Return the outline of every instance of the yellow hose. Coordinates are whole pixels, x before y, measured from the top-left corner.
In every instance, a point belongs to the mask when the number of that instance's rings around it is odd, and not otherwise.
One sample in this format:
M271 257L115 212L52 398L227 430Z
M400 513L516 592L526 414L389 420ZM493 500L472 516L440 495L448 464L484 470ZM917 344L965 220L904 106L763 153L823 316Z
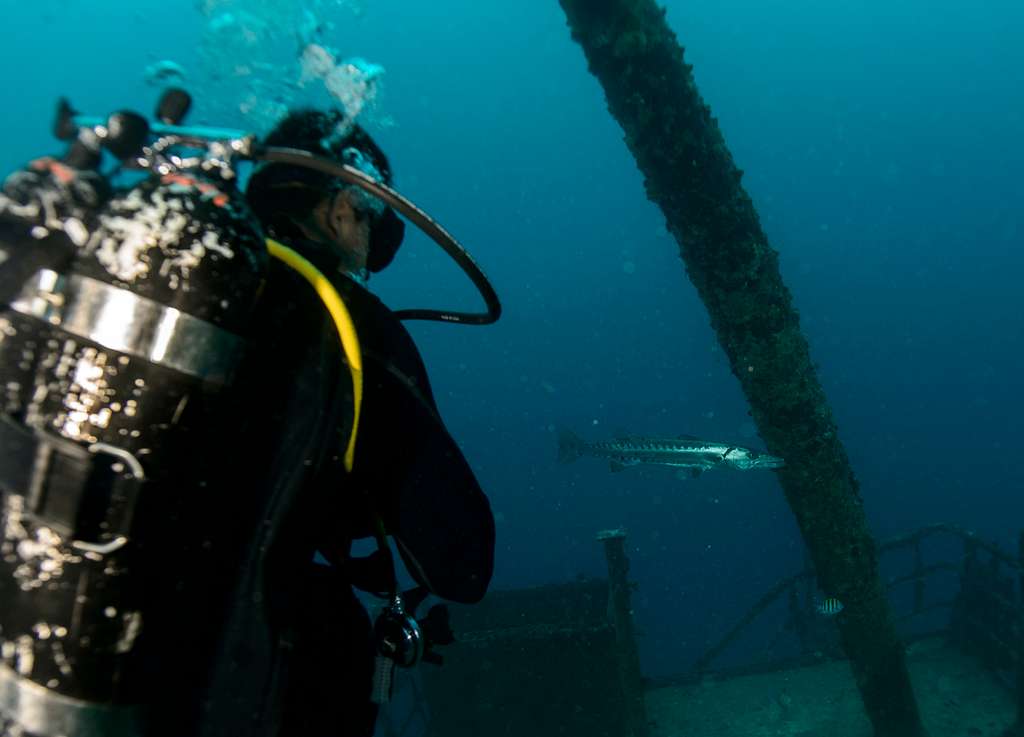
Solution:
M333 320L340 338L352 379L354 398L353 422L351 433L344 457L346 472L352 470L363 395L363 368L359 341L351 316L337 291L326 277L312 264L293 250L268 237L266 243L269 253L303 276L317 292Z

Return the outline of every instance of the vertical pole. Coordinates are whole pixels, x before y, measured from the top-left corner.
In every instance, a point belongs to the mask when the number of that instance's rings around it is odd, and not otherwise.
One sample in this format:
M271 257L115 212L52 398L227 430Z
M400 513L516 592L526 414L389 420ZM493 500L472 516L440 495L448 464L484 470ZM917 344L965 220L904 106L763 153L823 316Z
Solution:
M609 610L615 631L618 667L623 696L626 707L628 724L634 737L647 737L649 732L644 697L639 655L634 635L631 602L631 584L628 579L629 561L624 549L625 531L621 529L601 531L596 538L603 543L608 566L609 582Z
M1024 530L1019 534L1018 547L1018 590L1016 620L1017 627L1016 640L1017 660L1016 664L1017 674L1017 710L1016 731L1017 735L1024 735Z
M973 613L977 606L977 593L975 586L978 546L973 534L969 532L963 537L963 557L959 580L960 588L954 600L954 606L950 622L950 638L962 651L976 654L977 639L974 634Z
M813 561L811 557L810 552L805 545L804 552L804 569L808 574L804 581L804 607L805 623L813 622L816 612L816 593L818 589L817 577L813 567Z
M799 583L795 583L789 590L788 613L789 624L794 628L798 639L800 650L800 655L805 656L809 653L808 620L805 610L801 604L798 588Z
M978 544L971 532L964 540L964 573L965 577L969 576L977 562Z
M837 597L847 608L835 621L876 737L921 737L924 733L901 642L893 623L858 485L799 323L799 317L780 272L777 253L770 245L719 127L700 94L690 65L684 63L684 52L656 0L559 0L568 20L573 39L581 45L589 67L604 89L609 110L624 130L625 140L642 174L648 198L659 206L678 245L689 277L709 313L710 322L751 407L751 413L771 454L783 457L787 464L776 472L810 553L825 595Z
M913 610L915 614L919 614L923 611L925 590L924 565L920 539L915 542L914 548L915 564L914 572L916 577L914 583L914 595Z
M980 565L978 559L978 545L971 532L964 540L964 556L963 565L961 573L961 596L966 599L975 595L977 593L973 590L976 577L977 566Z

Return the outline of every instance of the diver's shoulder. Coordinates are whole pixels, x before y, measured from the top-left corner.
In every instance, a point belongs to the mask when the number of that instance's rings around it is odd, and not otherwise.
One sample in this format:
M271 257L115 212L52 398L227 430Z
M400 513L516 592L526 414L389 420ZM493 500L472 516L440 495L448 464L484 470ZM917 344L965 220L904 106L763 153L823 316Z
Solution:
M364 284L347 274L340 272L330 278L344 300L357 326L372 329L384 329L391 334L400 336L403 340L413 343L411 335L401 320L385 303Z
M375 318L393 323L397 327L404 331L404 327L387 305L362 282L348 274L340 271L330 275L330 280L345 301L347 306L353 313L353 317Z

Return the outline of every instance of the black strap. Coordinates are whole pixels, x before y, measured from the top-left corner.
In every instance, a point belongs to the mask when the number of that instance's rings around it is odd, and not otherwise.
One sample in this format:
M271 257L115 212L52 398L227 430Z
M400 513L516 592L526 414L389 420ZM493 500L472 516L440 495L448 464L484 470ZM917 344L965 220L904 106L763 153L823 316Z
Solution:
M143 481L127 473L120 458L104 453L92 453L76 443L29 429L5 415L0 419L0 485L5 491L23 496L26 504L25 512L64 536L88 543L93 543L128 535L134 510Z

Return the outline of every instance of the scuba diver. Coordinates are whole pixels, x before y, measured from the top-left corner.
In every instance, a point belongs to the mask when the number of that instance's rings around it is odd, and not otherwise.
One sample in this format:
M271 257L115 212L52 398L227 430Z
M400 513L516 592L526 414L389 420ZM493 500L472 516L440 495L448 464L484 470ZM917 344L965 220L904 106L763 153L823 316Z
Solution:
M484 596L492 575L495 531L489 502L439 415L422 360L401 318L488 324L501 314L496 294L469 255L438 224L391 188L390 163L368 133L339 114L305 110L290 114L264 141L239 131L182 126L191 98L173 89L160 100L156 123L124 110L103 120L81 116L62 100L54 132L71 145L63 158L39 158L8 178L0 195L0 384L6 388L0 426L0 737L371 735L377 708L389 698L394 669L441 661L436 648L453 640L443 604L418 613L428 596L471 604ZM365 288L367 278L393 261L406 229L398 212L443 247L463 269L488 303L484 314L419 309L393 313ZM384 600L373 622L352 587ZM400 592L393 544L416 587ZM244 193L238 188L238 163L258 162ZM351 545L361 537L377 540L376 552L356 558ZM100 170L112 155L125 185Z
M392 313L364 287L369 277L390 265L404 237L404 222L379 198L327 174L287 164L271 163L260 166L249 180L245 196L267 235L295 249L330 278L344 298L360 336L365 371L363 416L354 472L345 475L336 453L317 483L325 492L325 521L318 535L318 551L333 567L310 566L312 581L304 626L299 631L285 734L330 734L339 704L355 697L343 712L357 714L359 704L366 706L362 734L371 734L374 712L370 690L373 663L369 621L351 592L351 585L371 593L389 592L394 585L389 549L384 544L370 557L356 560L348 555L353 539L376 536L379 523L391 533L411 575L422 589L406 598L429 592L456 602L473 603L485 594L493 566L494 524L486 499L457 447L442 425L424 366L410 335ZM304 150L345 163L390 186L393 177L388 159L369 135L339 113L304 110L291 113L263 140L266 145ZM348 673L322 651L330 641L338 654L363 653L361 660L350 655ZM444 638L444 619L427 620L441 629L438 638Z

